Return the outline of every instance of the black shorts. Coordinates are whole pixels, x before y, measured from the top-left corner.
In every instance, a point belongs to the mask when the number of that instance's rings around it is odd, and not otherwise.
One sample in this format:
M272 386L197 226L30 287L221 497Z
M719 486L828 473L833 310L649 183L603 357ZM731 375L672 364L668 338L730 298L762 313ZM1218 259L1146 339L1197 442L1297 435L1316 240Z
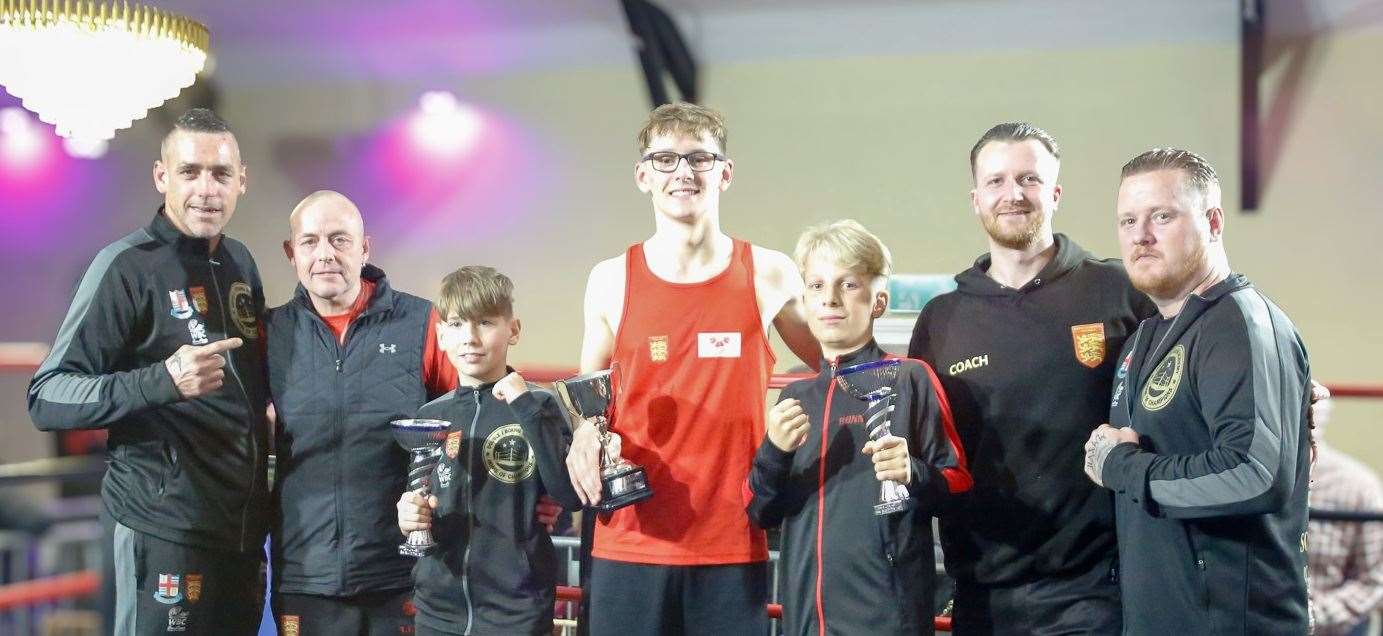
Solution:
M960 581L956 582L953 615L953 633L959 636L979 636L1017 634L1104 634L1117 635L1121 633L1122 619L1116 560L1107 559L1086 571L1009 586L996 586Z
M413 633L413 619L414 611L411 588L369 593L348 597L331 597L305 594L277 593L272 596L273 611L279 635L306 636L335 636L339 635L382 636L399 636Z
M766 605L768 599L769 573L767 562L728 565L674 566L630 563L593 558L589 583L589 633L595 636L614 634L623 636L702 634L762 636L768 632Z
M171 634L190 636L202 634L256 635L262 620L265 564L262 550L246 553L218 550L174 543L134 530L106 517L105 522L115 568L115 606L114 633L120 636Z

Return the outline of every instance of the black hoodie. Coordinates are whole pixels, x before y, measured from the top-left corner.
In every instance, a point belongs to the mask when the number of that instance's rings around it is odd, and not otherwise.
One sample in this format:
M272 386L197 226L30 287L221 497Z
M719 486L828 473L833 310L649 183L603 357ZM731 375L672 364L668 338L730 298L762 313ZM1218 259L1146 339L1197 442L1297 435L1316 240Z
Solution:
M533 385L509 405L493 397L494 382L474 387L464 386L421 407L417 417L448 420L451 424L443 455L432 477L432 490L439 500L431 531L441 550L419 560L414 570L417 625L448 633L491 634L547 634L551 632L558 568L557 555L545 527L535 519L538 496L546 493L571 511L581 506L563 463L572 435L564 413L553 393Z
M989 255L980 256L975 265L956 276L958 290L935 298L922 311L914 330L908 355L931 363L941 377L974 478L974 489L952 502L939 520L948 573L961 581L1006 585L1083 571L1114 558L1115 542L1111 496L1090 482L1082 470L1082 448L1091 431L1106 420L1117 352L1142 318L1155 314L1156 308L1145 295L1135 290L1118 261L1097 259L1063 235L1056 234L1053 260L1031 281L1018 290L1004 287L988 276Z
M935 574L931 517L938 503L971 486L945 397L932 370L916 360L905 360L895 387L897 399L890 419L892 434L907 439L913 480L907 487L915 505L911 509L880 518L872 511L881 490L870 458L860 452L869 438L865 420L866 403L840 390L833 376L836 369L888 357L873 341L863 348L823 364L816 378L794 382L783 390L779 400L798 399L811 424L804 447L784 453L765 437L757 452L749 478L749 515L761 528L783 524L779 594L784 610L784 634L799 635L823 633L930 634L933 629L932 605Z

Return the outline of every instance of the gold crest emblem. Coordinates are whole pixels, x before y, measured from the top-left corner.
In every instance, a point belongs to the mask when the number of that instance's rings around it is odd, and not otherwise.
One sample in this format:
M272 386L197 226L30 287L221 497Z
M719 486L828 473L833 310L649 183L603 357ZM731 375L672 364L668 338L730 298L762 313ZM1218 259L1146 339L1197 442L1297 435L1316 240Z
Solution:
M1071 326L1075 357L1082 365L1092 369L1096 368L1103 362L1106 352L1104 326L1102 322Z
M461 440L461 431L456 431L448 433L445 442L444 448L446 456L451 459L456 459L459 453Z
M185 575L184 580L184 590L186 598L189 602L195 602L199 600L202 589L203 578L201 574L191 573Z
M203 314L207 313L209 307L205 288L201 286L196 286L188 289L193 305L197 312Z
M650 359L654 362L664 362L668 360L669 352L669 337L665 336L652 336L648 338Z
M280 618L280 632L281 636L300 636L300 618L296 615L282 615Z
M483 456L487 470L492 477L503 483L514 484L533 475L535 468L535 458L518 423L514 423L497 428L488 435L483 446Z
M228 297L228 308L231 319L241 333L247 338L253 339L258 338L258 318L259 310L256 306L250 286L241 280L230 286Z
M1142 407L1148 411L1159 411L1170 403L1176 392L1183 374L1185 363L1185 347L1179 343L1167 354L1150 375L1142 391L1141 400Z

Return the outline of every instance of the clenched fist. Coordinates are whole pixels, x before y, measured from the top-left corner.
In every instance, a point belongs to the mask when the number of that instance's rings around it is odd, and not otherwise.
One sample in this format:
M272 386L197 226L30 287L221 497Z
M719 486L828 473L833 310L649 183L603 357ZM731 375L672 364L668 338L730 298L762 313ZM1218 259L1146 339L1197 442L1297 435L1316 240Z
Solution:
M242 338L234 337L199 346L183 345L165 360L165 366L183 399L193 399L210 393L218 389L223 385L225 375L223 369L227 364L223 353L242 346L243 342Z
M518 372L511 372L505 376L494 385L492 392L496 399L510 404L521 395L527 392L527 386L523 377Z
M779 402L769 409L766 419L766 433L771 443L783 452L792 452L804 445L809 429L809 421L798 400L790 398Z

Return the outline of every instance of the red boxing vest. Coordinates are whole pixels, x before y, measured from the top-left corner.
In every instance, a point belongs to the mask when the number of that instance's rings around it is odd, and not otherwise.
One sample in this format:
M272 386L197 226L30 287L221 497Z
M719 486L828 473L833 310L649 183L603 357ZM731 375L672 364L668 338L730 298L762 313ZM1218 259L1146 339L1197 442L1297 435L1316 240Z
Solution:
M766 392L775 359L762 326L755 286L751 245L735 239L730 264L724 271L701 283L679 284L659 279L647 267L642 244L633 244L626 253L626 285L622 317L612 353L620 373L611 429L622 437L622 457L645 468L654 496L598 520L592 554L598 558L647 564L696 565L742 563L767 560L766 535L747 518L742 492L755 452L764 435Z

